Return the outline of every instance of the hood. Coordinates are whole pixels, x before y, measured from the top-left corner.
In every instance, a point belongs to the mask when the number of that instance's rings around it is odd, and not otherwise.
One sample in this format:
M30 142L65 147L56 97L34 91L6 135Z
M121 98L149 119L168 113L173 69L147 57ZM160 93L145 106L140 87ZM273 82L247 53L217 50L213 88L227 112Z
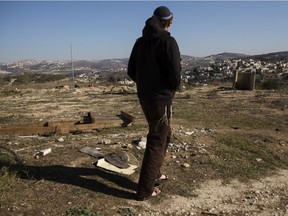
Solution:
M145 27L143 28L142 33L143 38L148 39L153 39L158 38L164 35L170 35L170 33L166 31L163 27L161 23L156 17L152 16L151 18L147 19L145 23Z

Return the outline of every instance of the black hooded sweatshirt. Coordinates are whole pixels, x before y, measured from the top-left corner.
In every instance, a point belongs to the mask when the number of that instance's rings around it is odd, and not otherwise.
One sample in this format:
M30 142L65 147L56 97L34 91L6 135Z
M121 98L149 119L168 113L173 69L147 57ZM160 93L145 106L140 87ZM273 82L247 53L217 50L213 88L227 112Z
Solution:
M131 53L128 65L128 75L132 80L136 82L137 88L137 93L141 104L161 105L162 106L171 105L175 92L179 88L180 82L180 73L181 69L180 58L180 54L177 42L174 38L170 36L170 33L165 30L159 20L155 17L151 17L146 22L142 32L142 36L135 43Z

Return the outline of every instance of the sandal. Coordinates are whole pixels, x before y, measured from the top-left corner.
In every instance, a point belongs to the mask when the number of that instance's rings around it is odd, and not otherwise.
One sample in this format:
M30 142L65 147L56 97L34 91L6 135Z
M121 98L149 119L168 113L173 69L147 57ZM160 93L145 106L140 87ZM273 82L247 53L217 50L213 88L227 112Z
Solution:
M139 196L137 194L136 199L138 201L144 201L149 199L154 198L161 194L162 190L157 187L154 187L154 189L151 195L147 197Z
M153 185L157 186L160 185L160 184L165 182L169 180L168 176L163 174L160 176L160 177L155 180L155 184Z

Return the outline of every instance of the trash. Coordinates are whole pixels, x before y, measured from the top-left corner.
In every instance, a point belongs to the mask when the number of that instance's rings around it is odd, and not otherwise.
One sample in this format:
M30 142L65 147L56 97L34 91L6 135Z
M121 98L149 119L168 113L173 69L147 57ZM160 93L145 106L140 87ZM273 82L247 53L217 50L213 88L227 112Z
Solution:
M122 127L127 127L132 126L132 125L135 121L135 117L134 117L131 115L123 111L121 111L120 115L118 115L119 118L123 120Z
M139 166L139 162L138 161L131 153L118 151L119 152L113 153L112 152L113 157L109 157L112 155L110 154L104 155L104 158L100 159L95 166L103 168L107 170L123 174L129 175L134 173L136 168ZM120 164L123 165L123 168L119 167ZM125 167L124 168L125 165L124 164L128 165Z
M124 168L128 168L129 166L127 162L128 162L128 157L124 154L120 154L122 155L115 153L112 153L104 155L105 161L106 161L111 164L117 167L122 169Z
M79 150L79 151L83 153L85 153L96 158L97 160L95 164L95 166L99 167L115 172L129 175L135 172L135 170L139 165L138 161L131 153L119 151L114 152L106 154L104 154L100 152L95 148L89 147L84 147Z
M50 148L42 150L38 153L42 156L44 156L50 153L52 150L53 149Z
M84 147L79 150L80 152L85 153L96 158L97 159L105 157L103 156L105 155L97 150L97 149L90 147L86 146L88 147Z
M133 142L137 145L139 145L137 146L143 149L146 149L147 138L146 137L142 137L138 140L136 140Z
M35 154L35 158L37 158L37 159L42 156L44 156L50 153L51 153L52 149L50 148L49 148L39 151Z
M103 158L101 159L99 159L96 165L98 167L100 167L107 170L123 174L128 175L130 175L134 173L136 168L138 167L136 165L132 165L130 164L128 168L124 169L119 168L109 163Z
M120 151L116 153L121 154L125 154L128 159L128 164L132 165L136 165L137 167L139 166L139 162L135 156L131 153L127 152L122 152Z

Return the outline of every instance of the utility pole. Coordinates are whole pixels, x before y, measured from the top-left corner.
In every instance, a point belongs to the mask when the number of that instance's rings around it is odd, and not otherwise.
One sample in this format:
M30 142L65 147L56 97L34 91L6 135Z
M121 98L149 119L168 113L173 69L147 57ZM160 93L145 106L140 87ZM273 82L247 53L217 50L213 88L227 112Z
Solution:
M72 43L70 43L70 47L71 57L71 63L72 77L72 88L76 87L75 86L74 79L74 67L73 62L72 47Z

